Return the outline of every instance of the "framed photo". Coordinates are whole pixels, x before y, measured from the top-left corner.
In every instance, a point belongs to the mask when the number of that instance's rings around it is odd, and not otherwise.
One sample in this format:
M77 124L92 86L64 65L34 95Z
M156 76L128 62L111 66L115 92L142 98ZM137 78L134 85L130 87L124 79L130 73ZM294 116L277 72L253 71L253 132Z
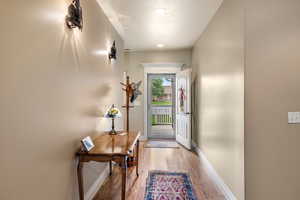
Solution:
M95 145L94 144L91 138L89 137L91 136L89 136L85 138L81 141L85 150L88 152L93 148L94 148Z

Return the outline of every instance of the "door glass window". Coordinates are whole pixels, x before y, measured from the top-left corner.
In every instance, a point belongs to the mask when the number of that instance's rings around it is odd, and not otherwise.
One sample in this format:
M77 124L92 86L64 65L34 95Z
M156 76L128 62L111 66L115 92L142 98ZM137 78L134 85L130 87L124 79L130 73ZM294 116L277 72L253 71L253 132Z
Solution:
M174 77L167 75L157 76L151 77L150 81L151 86L150 91L151 89L151 94L150 98L151 102L151 136L155 138L174 138L175 134L174 133L174 121L173 123L174 117L174 93L173 95L174 87Z

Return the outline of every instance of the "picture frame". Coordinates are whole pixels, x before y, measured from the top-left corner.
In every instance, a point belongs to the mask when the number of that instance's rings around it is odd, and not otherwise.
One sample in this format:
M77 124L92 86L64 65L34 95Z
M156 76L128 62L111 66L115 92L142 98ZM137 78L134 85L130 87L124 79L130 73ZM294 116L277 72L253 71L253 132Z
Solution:
M87 137L82 140L81 141L82 144L84 148L84 150L88 152L95 147L95 146L90 136Z

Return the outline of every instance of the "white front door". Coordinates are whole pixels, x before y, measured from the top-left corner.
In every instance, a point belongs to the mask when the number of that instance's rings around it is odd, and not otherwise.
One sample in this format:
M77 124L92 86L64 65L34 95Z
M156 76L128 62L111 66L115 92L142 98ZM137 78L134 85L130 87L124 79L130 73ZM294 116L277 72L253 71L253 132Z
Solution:
M191 70L189 69L187 70L181 71L176 73L176 141L183 145L184 146L188 149L191 149Z

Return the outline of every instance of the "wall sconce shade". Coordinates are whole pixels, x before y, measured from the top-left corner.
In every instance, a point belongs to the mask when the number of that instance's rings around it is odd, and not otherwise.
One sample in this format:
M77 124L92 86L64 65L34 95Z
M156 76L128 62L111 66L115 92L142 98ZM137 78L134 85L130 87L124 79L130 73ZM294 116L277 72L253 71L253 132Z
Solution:
M109 54L109 58L110 60L113 59L117 59L117 55L116 57L117 52L116 48L115 41L114 41Z
M68 28L72 29L77 27L78 28L81 30L82 30L83 26L82 9L80 5L80 0L73 0L69 7L68 8L68 15L66 17L66 24Z

